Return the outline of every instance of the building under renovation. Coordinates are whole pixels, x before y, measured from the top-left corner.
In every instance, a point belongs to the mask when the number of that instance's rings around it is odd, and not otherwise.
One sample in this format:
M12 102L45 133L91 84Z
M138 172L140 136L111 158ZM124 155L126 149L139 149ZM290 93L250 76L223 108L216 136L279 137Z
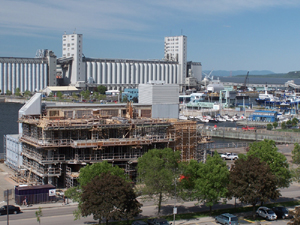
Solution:
M161 149L166 147L181 151L181 160L186 161L198 158L197 144L199 139L195 121L181 121L177 119L163 118L152 118L152 104L108 104L56 103L42 102L41 94L36 94L19 110L19 138L21 147L22 163L18 169L20 177L26 177L25 182L35 184L52 184L58 187L70 187L76 185L80 169L88 164L100 162L105 160L124 169L124 172L134 180L136 176L137 159L150 149L156 148Z

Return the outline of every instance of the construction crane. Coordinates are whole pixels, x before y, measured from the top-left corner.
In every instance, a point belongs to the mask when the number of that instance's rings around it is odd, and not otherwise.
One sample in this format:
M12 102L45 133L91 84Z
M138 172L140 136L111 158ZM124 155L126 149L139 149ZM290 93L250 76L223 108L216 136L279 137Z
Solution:
M248 90L247 89L247 84L246 86L248 77L249 74L249 71L248 71L244 81L243 86L240 87L239 90L244 91Z

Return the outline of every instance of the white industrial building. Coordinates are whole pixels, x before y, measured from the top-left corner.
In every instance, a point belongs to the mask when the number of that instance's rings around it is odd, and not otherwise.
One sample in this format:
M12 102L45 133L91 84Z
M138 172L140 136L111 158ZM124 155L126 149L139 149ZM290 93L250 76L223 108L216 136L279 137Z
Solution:
M41 90L48 86L52 86L56 85L56 57L52 51L44 50L36 58L18 58L4 57L0 57L0 89L2 93L7 93L7 91L11 91L14 95L18 87L21 93L26 92L24 91L36 92Z
M64 67L68 70L63 70L62 78L67 85L70 80L71 85L75 85L78 87L83 87L83 82L87 83L87 87L95 87L99 85L104 85L110 90L123 90L126 88L137 88L139 84L145 84L152 81L163 81L167 84L177 84L180 86L180 90L184 90L186 86L197 86L197 82L200 82L202 77L202 67L201 63L187 62L187 37L185 36L165 37L164 60L139 60L117 59L104 59L81 57L82 47L82 34L71 34L69 35L63 35L63 58L66 59L73 56L72 66ZM81 61L85 67L85 74L84 81L82 75L82 68Z
M165 37L164 58L160 60L140 60L87 58L83 56L83 34L64 34L62 37L62 57L57 59L52 51L44 50L40 50L35 58L12 58L4 57L0 58L0 89L3 94L10 90L13 94L18 87L22 93L26 91L34 92L38 92L44 89L48 86L75 86L83 89L96 87L100 85L104 85L110 90L123 90L126 88L137 88L139 84L145 84L151 81L162 81L168 84L175 84L179 85L180 92L190 87L195 87L202 78L202 66L200 62L187 62L187 37L183 36Z
M11 135L4 135L5 146L4 149L6 149L6 157L5 164L11 168L17 171L19 171L22 164L22 145L19 141L19 135L17 134L13 134Z
M179 115L179 85L173 84L166 84L163 82L153 81L147 84L139 84L139 104L148 104L152 106L152 113L151 118L174 118L178 119Z

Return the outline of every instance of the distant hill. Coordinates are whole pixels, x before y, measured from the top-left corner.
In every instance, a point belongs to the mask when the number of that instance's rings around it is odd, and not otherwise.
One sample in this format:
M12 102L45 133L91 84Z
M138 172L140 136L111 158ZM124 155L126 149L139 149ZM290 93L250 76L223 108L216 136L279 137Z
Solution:
M284 78L300 78L300 71L293 71L286 73L275 73L271 71L265 70L252 70L254 71L249 71L249 77L265 77ZM246 76L248 71L246 70L229 71L223 70L212 71L212 76L217 77L222 77L226 76L227 77L231 76L244 77ZM210 72L211 71L204 70L203 73L209 74Z
M212 72L212 76L216 77L229 76L247 75L248 70L241 70L231 71L221 70L217 70ZM275 74L274 72L266 70L252 70L254 71L249 71L249 75L264 75ZM203 73L209 74L211 72L208 70L204 70Z

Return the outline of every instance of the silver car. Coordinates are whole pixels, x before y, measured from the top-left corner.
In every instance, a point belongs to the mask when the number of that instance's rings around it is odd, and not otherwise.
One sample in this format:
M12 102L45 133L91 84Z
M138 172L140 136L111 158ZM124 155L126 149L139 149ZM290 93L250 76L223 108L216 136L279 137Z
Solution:
M256 212L257 215L262 217L268 220L276 220L277 218L277 216L274 211L266 207L259 207Z

